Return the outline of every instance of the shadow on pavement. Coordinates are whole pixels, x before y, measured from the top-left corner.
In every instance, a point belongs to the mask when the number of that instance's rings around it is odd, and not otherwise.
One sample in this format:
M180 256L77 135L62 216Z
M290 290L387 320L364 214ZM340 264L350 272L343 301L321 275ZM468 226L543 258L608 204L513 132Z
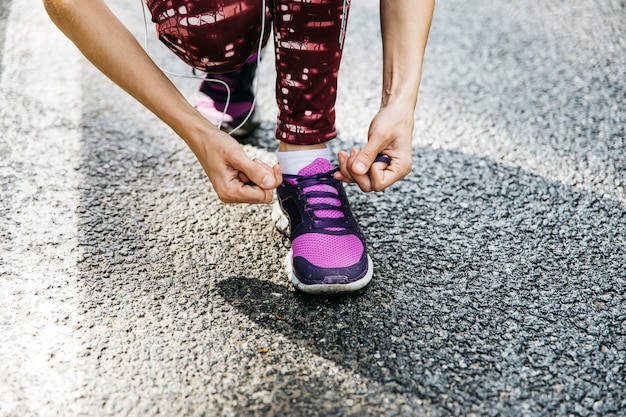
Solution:
M534 163L568 171L570 183L623 187L623 87L619 18L613 3L605 14L588 15L597 5L533 4L495 7L491 2L452 2L438 5L441 24L434 24L421 97L421 130L426 142L467 152L415 147L413 174L384 193L365 195L349 186L350 203L366 233L376 269L373 284L355 296L316 298L296 294L286 282L280 263L287 250L284 238L268 224L267 207L223 206L210 191L207 178L189 151L154 119L145 120L143 108L123 104L121 95L87 71L84 83L85 102L81 199L79 203L79 264L81 353L89 380L86 411L114 415L270 415L412 415L395 405L424 406L433 415L621 415L626 411L626 219L625 203L580 187L576 188L469 153L483 153L524 166ZM368 82L371 50L356 47L354 84L346 84L356 94L343 113L354 119L347 136L365 125ZM273 150L275 124L267 122L246 144ZM258 346L273 345L290 350L259 354ZM313 369L328 362L346 372L337 376L333 367ZM507 131L509 142L497 148ZM362 34L376 33L361 25ZM599 31L601 23L615 30Z
M626 210L622 203L485 159L453 151L415 148L414 173L385 193L365 195L352 186L347 189L354 210L367 235L375 268L375 279L365 291L347 297L317 298L296 294L287 283L280 264L287 250L284 238L268 222L266 206L224 206L206 191L206 176L181 146L170 146L169 137L153 139L141 132L128 135L129 129L102 131L92 122L86 125L79 241L83 254L79 263L84 359L98 377L92 406L121 404L114 395L132 391L138 400L127 406L149 414L201 400L205 409L279 414L325 410L327 415L375 414L392 409L385 399L402 397L411 406L425 405L435 415L499 412L509 414L523 406L531 414L595 413L609 415L625 410L626 304ZM312 369L309 377L287 370L280 386L275 384L282 360L305 369L316 364L310 357L326 358L346 373L326 377L325 370ZM266 343L281 337L302 349L273 353L275 362L264 362L253 343L260 338ZM340 385L357 374L366 379L367 391L347 394ZM328 392L349 396L362 408L349 407L335 398L320 403ZM159 383L164 403L151 397L151 383ZM274 385L275 393L253 394Z
M320 298L297 294L276 283L236 275L218 282L219 292L227 302L272 333L280 334L314 354L329 359L348 371L357 372L388 392L403 393L430 401L440 412L511 411L525 404L531 413L566 413L583 410L605 414L623 412L626 403L624 378L626 349L626 210L622 204L526 173L519 169L460 153L422 148L415 151L415 173L392 190L380 195L352 194L353 207L367 233L376 270L372 286L352 296Z

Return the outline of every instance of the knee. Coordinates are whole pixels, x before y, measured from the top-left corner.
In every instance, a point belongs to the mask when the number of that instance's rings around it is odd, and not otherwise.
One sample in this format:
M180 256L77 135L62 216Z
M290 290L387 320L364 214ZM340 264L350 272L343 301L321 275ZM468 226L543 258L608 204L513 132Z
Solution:
M225 0L221 9L216 9L215 2L203 2L191 3L181 0L175 0L168 2L147 2L157 29L160 40L171 50L188 64L198 69L212 73L229 72L243 65L257 50L259 44L263 19L265 19L264 11L259 1L247 0ZM180 3L186 7L176 7ZM242 4L247 5L242 9Z
M44 8L52 20L56 22L61 19L66 15L72 4L74 0L42 0Z

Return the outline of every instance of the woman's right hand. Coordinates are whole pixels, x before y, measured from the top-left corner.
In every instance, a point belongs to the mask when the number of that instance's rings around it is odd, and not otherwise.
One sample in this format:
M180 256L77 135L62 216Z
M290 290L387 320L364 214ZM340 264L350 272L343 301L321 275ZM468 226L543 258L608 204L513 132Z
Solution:
M220 200L225 203L270 203L273 198L273 191L282 181L282 175L278 164L272 167L258 159L250 159L240 144L229 135L216 129L215 134L199 140L197 145L191 147L209 178Z
M185 141L195 154L208 176L221 200L228 203L269 203L272 199L272 191L283 181L278 165L273 168L258 160L251 160L245 153L241 145L228 135L209 123L187 100L155 64L124 25L111 11L103 0L42 0L50 17L59 28L97 68L168 125Z

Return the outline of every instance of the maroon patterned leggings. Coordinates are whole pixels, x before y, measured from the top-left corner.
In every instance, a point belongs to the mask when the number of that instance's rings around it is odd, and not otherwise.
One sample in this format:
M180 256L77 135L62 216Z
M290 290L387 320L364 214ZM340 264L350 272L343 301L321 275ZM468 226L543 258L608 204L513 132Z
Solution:
M266 0L266 36L273 22L274 34L276 78L276 99L279 110L276 137L285 142L303 145L325 142L335 137L335 105L338 75L349 8L350 0ZM257 52L262 24L262 0L146 0L161 40L182 59L193 67L212 73L227 72L236 69Z

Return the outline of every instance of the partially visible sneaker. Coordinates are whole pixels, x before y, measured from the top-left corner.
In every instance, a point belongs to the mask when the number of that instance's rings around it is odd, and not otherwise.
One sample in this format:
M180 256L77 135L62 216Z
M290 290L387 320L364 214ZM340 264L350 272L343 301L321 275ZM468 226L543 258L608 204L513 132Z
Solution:
M220 74L211 74L207 75L208 80L203 81L197 94L195 108L211 122L216 125L220 124L221 130L229 133L236 138L243 138L249 135L259 126L259 122L255 118L253 106L254 100L253 84L257 66L257 56L253 55L241 68L232 72ZM230 102L228 103L228 92L225 86L220 82L210 81L212 79L219 80L227 84L230 91ZM239 129L232 131L240 125Z
M372 262L367 252L365 237L352 213L341 181L335 179L331 163L327 159L319 158L295 175L282 174L284 180L277 190L278 199L281 208L288 218L291 249L285 260L285 267L292 282L300 292L312 294L331 294L352 292L361 289L370 282L373 272Z

